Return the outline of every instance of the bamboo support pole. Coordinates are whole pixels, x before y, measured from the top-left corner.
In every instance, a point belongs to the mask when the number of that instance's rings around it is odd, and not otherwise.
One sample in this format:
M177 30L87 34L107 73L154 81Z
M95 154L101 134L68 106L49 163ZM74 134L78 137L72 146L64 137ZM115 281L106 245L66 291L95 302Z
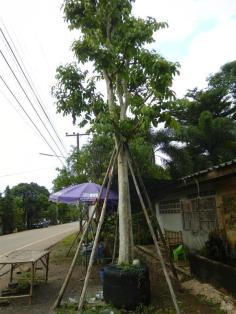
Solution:
M155 233L150 219L146 208L136 179L131 162L130 157L129 155L128 157L128 163L130 170L134 183L143 211L149 228L150 232L152 236L157 253L159 257L162 268L165 276L166 282L167 282L171 297L177 314L180 314L180 312L176 297L170 278L168 273L166 267L160 248L158 243L157 238Z
M159 235L167 254L168 254L168 259L170 263L170 267L179 289L180 289L180 284L177 272L170 255L170 250L168 245L164 236L161 228L151 201L147 191L138 167L137 164L133 158L132 158L128 145L126 146L128 153L129 157L132 163L134 164L138 180L140 185L142 189L147 202L148 206L151 211L152 216L156 217L155 218L155 221L157 225L157 230Z
M11 264L10 277L10 284L13 280L13 278L14 266L15 265Z
M33 291L34 287L35 269L35 262L32 262L31 265L31 276L30 289L30 293L29 293L30 295L29 300L29 304L32 304Z
M99 238L103 222L105 217L107 201L108 199L112 181L114 170L115 161L116 161L118 155L119 149L118 147L113 162L113 166L112 166L107 187L107 189L105 197L102 208L101 213L97 227L96 233L90 258L88 267L82 291L80 297L78 308L78 314L82 314L82 310L84 302L86 290L88 285L89 279L91 273L95 255Z
M155 215L155 210L154 210L150 199L143 181L138 167L136 162L135 161L132 157L128 146L125 147L127 148L129 157L132 163L134 164L136 172L139 182L140 185L143 190L144 194L145 197L148 203L148 206L151 211L152 215ZM157 219L156 220L158 232L160 235L161 240L166 247L167 247L167 244L161 228L159 223Z
M118 237L118 233L119 219L118 212L117 210L116 222L115 229L115 233L114 244L112 258L112 264L114 263L116 254L117 243Z
M65 291L67 287L73 271L81 248L83 242L89 225L89 222L87 222L87 223L84 230L83 231L80 241L78 245L74 256L68 272L61 288L57 298L53 306L53 309L57 308L60 304ZM92 219L91 217L90 219Z
M65 279L57 297L57 298L52 308L53 309L57 308L60 304L63 297L65 291L67 287L73 271L75 266L75 264L79 254L81 246L90 223L96 211L101 198L102 192L104 188L111 169L117 153L115 148L112 153L108 168L102 184L102 185L96 204L95 204L93 212L91 216L86 224L85 228L83 231L80 241L78 245L73 259Z
M45 278L45 282L48 283L48 278L49 264L49 252L46 256L46 271Z

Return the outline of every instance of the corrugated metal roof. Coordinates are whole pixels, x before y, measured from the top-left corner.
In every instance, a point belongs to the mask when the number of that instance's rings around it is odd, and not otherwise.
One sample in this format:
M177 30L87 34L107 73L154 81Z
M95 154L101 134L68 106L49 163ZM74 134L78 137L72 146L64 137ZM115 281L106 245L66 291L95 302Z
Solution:
M208 168L194 173L181 178L180 179L180 180L184 180L199 176L200 176L214 170L218 170L228 166L230 166L234 164L236 164L236 159L232 159L231 161L225 162Z

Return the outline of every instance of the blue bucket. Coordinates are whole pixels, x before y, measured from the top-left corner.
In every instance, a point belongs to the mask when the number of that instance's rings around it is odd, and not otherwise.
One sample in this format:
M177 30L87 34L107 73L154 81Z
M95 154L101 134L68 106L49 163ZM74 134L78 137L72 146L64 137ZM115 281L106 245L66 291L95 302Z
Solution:
M103 284L104 280L104 268L101 268L99 271L99 275L101 283Z

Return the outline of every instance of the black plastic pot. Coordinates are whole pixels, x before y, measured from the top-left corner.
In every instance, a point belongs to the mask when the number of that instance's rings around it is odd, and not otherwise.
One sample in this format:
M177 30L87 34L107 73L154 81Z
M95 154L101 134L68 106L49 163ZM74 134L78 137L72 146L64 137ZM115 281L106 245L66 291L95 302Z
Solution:
M115 265L104 267L103 295L105 302L109 303L120 309L133 310L140 304L148 305L150 302L150 288L149 273L148 269L146 265L142 265L137 267L132 267L129 269L123 269Z

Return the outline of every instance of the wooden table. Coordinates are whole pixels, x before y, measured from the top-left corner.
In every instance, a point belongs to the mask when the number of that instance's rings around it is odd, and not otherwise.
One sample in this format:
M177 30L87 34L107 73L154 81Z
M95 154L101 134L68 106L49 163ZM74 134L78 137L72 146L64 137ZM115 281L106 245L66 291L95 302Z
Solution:
M9 265L10 267L10 284L13 280L13 277L14 269L24 264L30 264L31 266L31 272L30 289L29 294L19 295L2 296L1 295L0 300L7 299L12 299L29 297L29 304L33 303L32 302L33 290L34 286L34 282L36 270L36 265L38 261L42 261L41 262L44 267L46 271L45 278L45 280L46 284L48 280L49 258L50 251L46 251L22 250L17 250L15 251L10 253L2 256L0 258L0 265L4 266Z

